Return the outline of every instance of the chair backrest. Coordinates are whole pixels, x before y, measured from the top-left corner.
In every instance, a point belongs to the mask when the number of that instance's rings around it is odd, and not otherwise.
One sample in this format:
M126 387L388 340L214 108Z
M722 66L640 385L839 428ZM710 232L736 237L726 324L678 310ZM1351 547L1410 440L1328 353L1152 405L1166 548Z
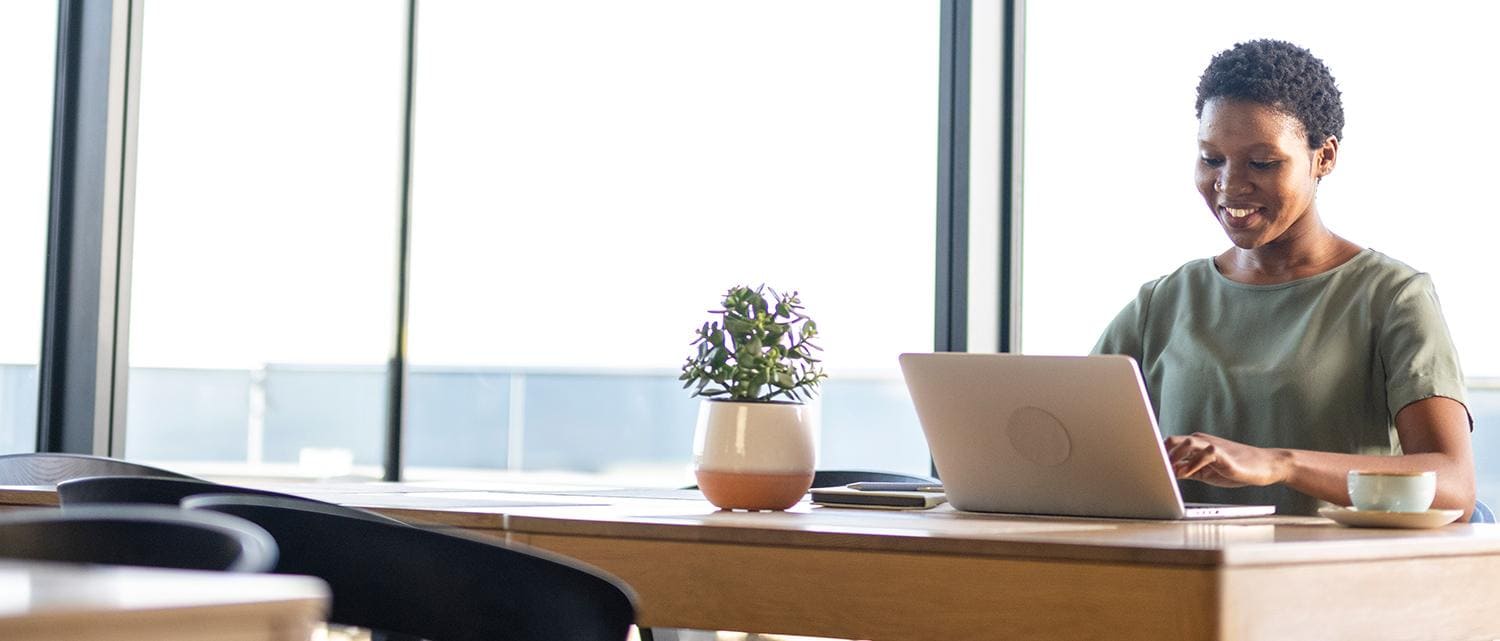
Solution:
M1470 523L1497 523L1496 516L1490 507L1482 501L1476 500L1474 509L1471 514Z
M220 514L190 512L161 506L97 506L64 511L45 509L18 511L0 515L0 557L34 560L190 569L265 572L275 567L277 547L273 536L249 521Z
M203 495L186 498L181 505L191 510L211 510L244 518L262 526L277 539L281 552L276 572L312 575L327 581L333 594L329 622L417 636L432 641L522 641L564 639L584 641L625 639L634 617L633 597L628 588L608 575L553 554L456 533L385 524L322 512L317 505L271 497Z
M815 472L812 487L837 487L856 482L891 482L914 483L939 483L934 478L887 472L856 470L819 470Z
M58 453L24 453L18 454L0 455L0 485L53 485L65 480L93 476L149 476L193 479L194 477L146 465L105 457Z
M889 472L862 470L817 470L814 474L811 488L839 487L856 482L887 482L910 483L939 484L938 480L928 477L918 476ZM681 488L687 490L696 490L700 488L696 484Z
M64 511L80 506L106 504L151 504L176 506L187 497L204 494L223 494L265 496L302 501L326 506L327 511L355 518L378 521L396 525L405 525L401 521L365 510L267 490L220 484L202 480L140 476L97 476L64 481L56 485L60 501Z

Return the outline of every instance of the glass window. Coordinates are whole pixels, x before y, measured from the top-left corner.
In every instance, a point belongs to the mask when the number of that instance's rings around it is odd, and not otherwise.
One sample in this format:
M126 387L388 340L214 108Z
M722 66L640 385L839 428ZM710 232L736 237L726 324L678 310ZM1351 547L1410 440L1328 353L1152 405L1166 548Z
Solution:
M180 463L220 464L222 468L329 475L352 470L377 475L382 458L385 368L393 337L405 69L406 3L398 0L273 0L251 3L220 0L148 0L144 19L130 331L130 375L126 453L131 458Z
M895 0L731 3L655 0L647 2L501 3L434 0L422 3L418 54L407 460L409 477L469 470L548 470L613 474L667 484L687 482L696 401L675 381L694 333L727 288L738 283L798 291L822 333L828 381L823 390L820 465L927 473L928 454L895 362L898 352L932 350L939 7Z
M1288 40L1308 48L1329 64L1342 89L1347 121L1337 171L1320 186L1319 210L1331 230L1432 274L1470 382L1482 499L1500 495L1500 378L1500 344L1492 331L1500 314L1489 257L1500 223L1484 187L1492 182L1489 150L1500 144L1500 122L1491 115L1500 91L1488 80L1493 59L1491 26L1500 21L1500 5L1451 1L1425 3L1419 12L1354 1L1305 3L1283 0L1246 5L1187 2L1120 3L1077 0L1027 4L1023 351L1037 353L1084 354L1140 285L1190 260L1216 254L1228 245L1191 183L1197 130L1193 107L1198 76L1213 55L1237 42L1265 37Z
M40 354L48 211L58 3L51 0L28 0L0 3L0 66L0 86L6 87L4 100L0 102L0 185L0 302L6 311L0 314L0 454L35 451L36 445L38 394L38 365Z

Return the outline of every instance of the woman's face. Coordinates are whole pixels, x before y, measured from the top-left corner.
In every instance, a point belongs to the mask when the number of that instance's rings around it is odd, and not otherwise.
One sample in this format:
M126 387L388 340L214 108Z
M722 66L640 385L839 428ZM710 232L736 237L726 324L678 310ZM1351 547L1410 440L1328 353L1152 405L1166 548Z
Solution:
M1317 224L1314 203L1318 178L1332 171L1338 142L1332 137L1319 149L1308 149L1306 130L1297 118L1260 103L1215 98L1205 103L1200 119L1199 146L1196 180L1199 191L1231 241L1241 249L1255 249L1283 240L1290 240Z

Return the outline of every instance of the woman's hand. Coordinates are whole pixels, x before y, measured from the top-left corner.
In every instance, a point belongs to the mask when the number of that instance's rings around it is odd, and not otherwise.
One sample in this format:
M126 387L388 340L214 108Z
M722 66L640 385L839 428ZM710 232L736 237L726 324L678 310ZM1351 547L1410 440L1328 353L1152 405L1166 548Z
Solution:
M1178 478L1197 480L1212 485L1222 487L1262 486L1285 482L1289 473L1289 461L1283 451L1251 446L1204 433L1195 433L1187 436L1173 436L1165 439L1168 460Z
M1292 449L1260 448L1203 433L1165 438L1168 460L1178 478L1188 478L1223 487L1260 486L1283 483L1297 492L1338 505L1349 505L1346 476L1351 469L1391 472L1437 471L1438 489L1433 508L1465 510L1465 521L1474 505L1475 481L1468 412L1463 403L1437 395L1405 406L1394 418L1403 454L1396 456L1359 455Z

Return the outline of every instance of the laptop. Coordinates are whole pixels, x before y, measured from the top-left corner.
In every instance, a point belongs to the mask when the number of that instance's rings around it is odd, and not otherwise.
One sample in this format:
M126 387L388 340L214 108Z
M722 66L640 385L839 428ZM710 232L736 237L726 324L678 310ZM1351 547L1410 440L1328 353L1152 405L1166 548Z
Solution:
M949 503L961 511L1175 520L1273 515L1274 505L1184 504L1137 364L1130 356L1045 356L967 353L909 353L900 355L900 365Z

